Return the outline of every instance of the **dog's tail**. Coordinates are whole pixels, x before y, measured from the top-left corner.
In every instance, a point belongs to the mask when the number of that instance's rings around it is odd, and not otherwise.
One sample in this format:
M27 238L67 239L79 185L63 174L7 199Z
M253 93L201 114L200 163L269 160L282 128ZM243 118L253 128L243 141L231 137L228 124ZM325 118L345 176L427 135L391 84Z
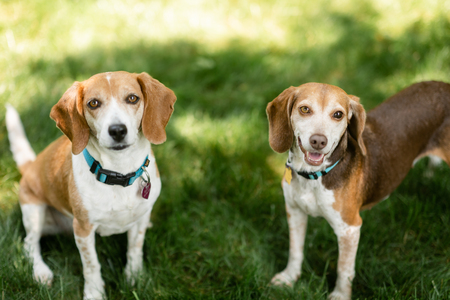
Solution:
M21 121L18 113L10 104L6 104L6 125L8 132L8 136L10 144L10 148L13 154L13 157L21 173L23 174L30 162L34 161L36 158L36 154L32 149L30 144L27 138Z

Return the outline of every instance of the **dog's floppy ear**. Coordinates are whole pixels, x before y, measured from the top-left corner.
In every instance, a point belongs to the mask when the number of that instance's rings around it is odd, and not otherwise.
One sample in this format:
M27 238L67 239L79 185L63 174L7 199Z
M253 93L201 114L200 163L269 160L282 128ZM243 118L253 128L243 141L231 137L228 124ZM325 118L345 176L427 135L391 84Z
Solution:
M81 82L75 82L63 95L56 105L54 105L49 116L56 122L57 127L72 141L72 153L76 155L80 153L86 146L89 140L89 135L90 133L89 128L84 116L83 109L83 88Z
M366 115L365 111L363 107L360 103L358 97L349 94L350 100L350 105L351 117L349 121L349 125L348 127L350 135L357 141L361 151L364 156L368 153L367 152L362 136L364 130L366 119Z
M146 73L144 72L137 76L137 79L141 87L144 97L144 112L142 120L142 130L145 137L153 144L162 144L166 139L165 128L169 120L174 109L174 105L176 98L174 92Z
M291 111L294 103L296 94L295 92L296 88L294 87L290 87L282 92L281 94L267 105L266 111L269 122L269 142L272 149L277 152L282 153L290 149L293 143L294 135L290 122Z

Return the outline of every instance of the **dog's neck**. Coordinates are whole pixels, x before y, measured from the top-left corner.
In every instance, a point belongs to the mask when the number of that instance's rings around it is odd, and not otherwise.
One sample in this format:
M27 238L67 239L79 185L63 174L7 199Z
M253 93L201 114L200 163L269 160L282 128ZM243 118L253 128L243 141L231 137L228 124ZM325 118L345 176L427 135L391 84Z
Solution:
M143 163L148 154L151 161L150 153L151 149L150 142L144 137L142 133L139 133L140 135L136 142L125 149L121 150L113 150L102 147L96 138L91 136L86 148L94 159L98 161L103 168L124 174L136 171Z

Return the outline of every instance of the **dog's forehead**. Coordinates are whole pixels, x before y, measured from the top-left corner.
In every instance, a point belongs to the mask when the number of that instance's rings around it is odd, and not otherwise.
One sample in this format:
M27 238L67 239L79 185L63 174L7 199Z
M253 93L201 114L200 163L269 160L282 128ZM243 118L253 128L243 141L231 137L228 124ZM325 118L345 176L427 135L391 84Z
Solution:
M121 95L134 92L139 94L141 93L141 89L136 77L135 75L130 73L124 72L108 72L94 75L83 83L84 91L85 96L92 96L92 97Z
M348 108L349 101L349 97L347 93L339 87L331 85L319 83L308 83L302 85L298 87L299 91L298 92L299 97L298 98L299 102L305 100L318 105L323 109L327 108L326 107L339 105L346 109Z

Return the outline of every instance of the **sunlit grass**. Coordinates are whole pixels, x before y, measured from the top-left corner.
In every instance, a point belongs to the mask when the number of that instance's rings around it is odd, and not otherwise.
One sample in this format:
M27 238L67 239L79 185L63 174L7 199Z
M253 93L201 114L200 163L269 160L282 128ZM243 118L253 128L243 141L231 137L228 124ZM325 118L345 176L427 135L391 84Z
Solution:
M117 70L149 73L175 91L178 98L173 116L167 128L168 141L154 148L164 187L152 215L154 227L147 233L145 247L145 272L136 287L129 287L123 276L126 244L125 235L97 239L97 246L109 299L324 299L334 286L337 256L336 240L330 227L323 219L310 219L302 277L293 289L281 290L268 287L269 279L286 265L288 250L288 232L280 183L287 155L273 153L268 144L268 126L265 114L265 106L287 87L313 81L334 84L359 97L367 110L411 83L423 80L450 80L450 3L443 0L394 1L380 0L295 1L291 0L231 1L150 1L85 0L69 1L0 1L0 124L4 124L4 103L9 102L17 108L32 146L38 152L61 134L48 116L51 108L75 80L82 81L96 73ZM423 178L426 162L420 162L390 199L363 214L364 224L356 265L354 299L440 299L449 297L450 276L447 263L449 250L448 204L450 172L446 166L439 167L432 178ZM55 281L51 289L32 282L30 266L23 255L22 242L24 235L17 198L20 175L10 154L5 126L0 125L0 248L3 258L0 262L0 281L5 299L80 299L82 292L81 262L72 237L60 236L43 238L42 244L44 258L55 272Z
M121 45L141 39L168 42L174 39L188 39L203 43L207 48L226 47L228 41L235 39L245 39L253 42L255 47L275 46L285 49L301 50L332 43L339 37L336 33L339 29L329 16L337 14L354 16L359 22L372 24L380 34L395 38L400 36L413 25L418 22L427 25L440 16L448 17L450 6L447 1L351 1L353 0L301 2L291 0L273 1L155 1L148 2L134 1L121 2L112 0L59 2L52 3L42 0L30 2L24 1L5 1L1 3L0 19L3 26L3 46L5 50L31 56L44 56L65 55L84 50L96 45L107 44Z
M209 148L212 145L219 145L226 155L236 155L246 151L248 145L252 145L256 148L266 143L267 136L261 136L260 131L253 130L268 125L264 122L261 122L259 115L253 113L249 115L233 115L224 119L216 120L206 115L201 116L194 114L190 114L176 119L173 126L183 138L188 139L191 144L200 150Z

